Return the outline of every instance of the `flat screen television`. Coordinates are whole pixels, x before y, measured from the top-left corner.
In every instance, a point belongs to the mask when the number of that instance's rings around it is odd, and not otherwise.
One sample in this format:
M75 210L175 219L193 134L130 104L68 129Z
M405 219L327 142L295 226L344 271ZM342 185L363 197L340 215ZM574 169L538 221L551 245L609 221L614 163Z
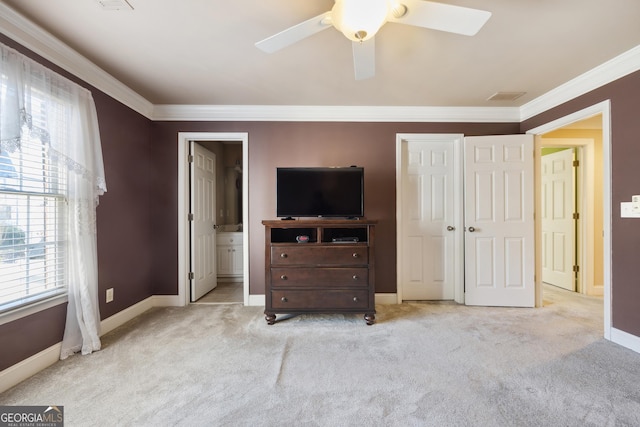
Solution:
M337 217L356 218L364 216L364 171L362 167L282 167L277 169L276 177L277 205L277 216L282 218L299 217Z

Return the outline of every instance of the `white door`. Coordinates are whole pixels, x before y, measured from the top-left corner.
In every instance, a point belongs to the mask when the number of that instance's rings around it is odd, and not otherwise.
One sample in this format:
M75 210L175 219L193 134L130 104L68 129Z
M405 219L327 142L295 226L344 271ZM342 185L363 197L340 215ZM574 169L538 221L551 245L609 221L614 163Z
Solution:
M533 135L504 135L465 138L465 301L467 305L506 306L534 307L535 303L534 263L534 208Z
M461 231L458 225L461 221L459 213L461 203L456 203L456 197L460 197L461 191L456 191L457 175L461 172L456 165L458 149L462 139L462 135L407 135L402 142L401 153L401 195L403 202L401 216L401 233L400 285L403 300L454 300L456 281L456 268L461 265L461 260L456 258L462 242L458 242Z
M573 216L575 212L574 179L574 149L567 149L541 156L541 216L542 238L542 281L575 292L575 274L572 267L575 263L575 221Z
M216 158L214 153L191 141L190 146L193 160L190 164L191 174L191 212L194 218L190 221L191 229L191 270L194 274L191 280L191 302L196 301L217 286L216 253L216 215Z

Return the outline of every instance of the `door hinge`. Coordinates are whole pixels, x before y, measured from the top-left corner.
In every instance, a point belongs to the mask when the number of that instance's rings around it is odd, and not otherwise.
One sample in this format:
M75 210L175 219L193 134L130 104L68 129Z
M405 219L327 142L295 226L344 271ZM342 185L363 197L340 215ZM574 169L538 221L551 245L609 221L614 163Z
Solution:
M573 219L576 220L580 219L579 216L580 216L579 213L575 212L577 213L573 213Z
M574 265L573 268L573 272L578 273L579 271L579 267L578 265Z
M189 272L188 276L189 280L193 280L195 277L195 276L194 272Z
M193 221L194 219L194 215L193 213L189 213L188 216L188 221Z
M189 163L193 163L194 161L194 157L193 155L189 155L188 157L188 161Z
M578 167L579 165L579 160L574 160L573 163L573 167Z

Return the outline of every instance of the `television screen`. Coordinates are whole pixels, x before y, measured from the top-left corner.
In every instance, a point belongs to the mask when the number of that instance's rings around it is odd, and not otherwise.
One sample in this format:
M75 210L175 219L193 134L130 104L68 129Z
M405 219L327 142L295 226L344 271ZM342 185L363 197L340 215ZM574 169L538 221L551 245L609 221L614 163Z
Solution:
M362 167L310 167L308 168L277 168L277 217L364 217L364 172Z

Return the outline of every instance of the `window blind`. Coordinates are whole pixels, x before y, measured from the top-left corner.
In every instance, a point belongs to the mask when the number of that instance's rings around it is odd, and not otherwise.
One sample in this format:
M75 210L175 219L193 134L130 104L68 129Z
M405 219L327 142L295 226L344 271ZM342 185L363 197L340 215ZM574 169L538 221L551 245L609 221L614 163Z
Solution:
M40 118L36 116L32 121L30 130L25 128L20 143L20 149L12 152L0 152L0 312L65 292L66 288L65 274L67 259L66 231L67 203L65 198L66 190L66 170L59 168L59 163L51 160L48 145L42 141L43 133L37 125Z

